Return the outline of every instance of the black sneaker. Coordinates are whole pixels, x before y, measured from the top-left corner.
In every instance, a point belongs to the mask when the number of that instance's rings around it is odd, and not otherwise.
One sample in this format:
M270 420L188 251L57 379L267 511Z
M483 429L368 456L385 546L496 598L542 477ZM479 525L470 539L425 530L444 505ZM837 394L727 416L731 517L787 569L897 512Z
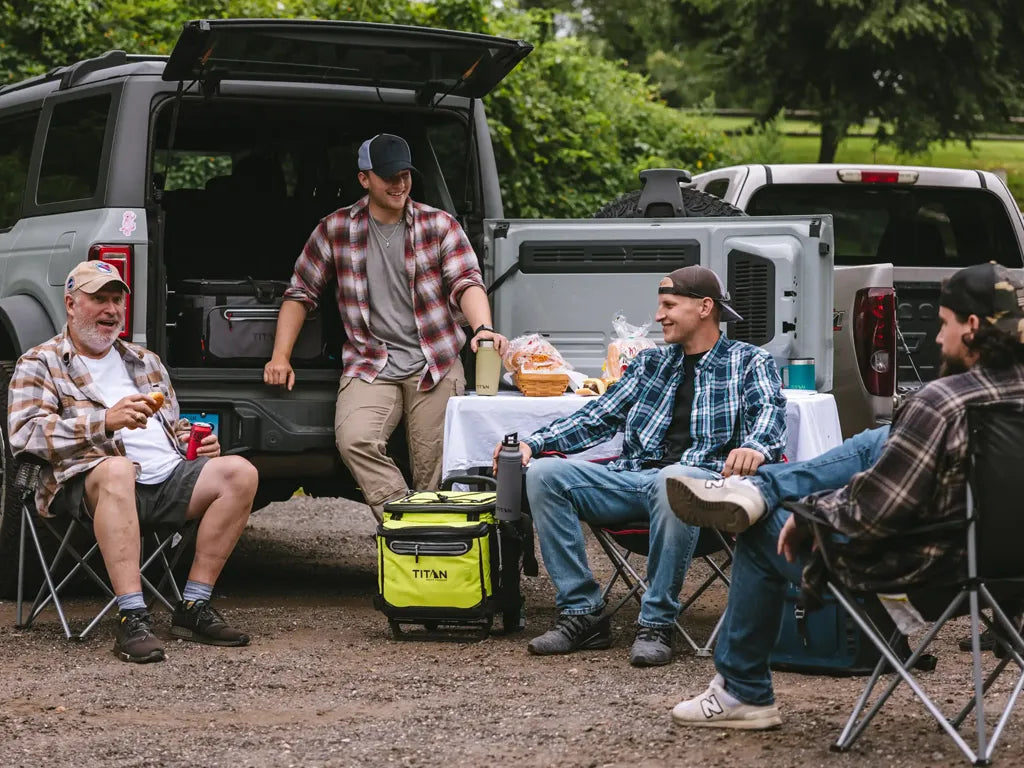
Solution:
M672 627L649 627L640 625L637 630L630 654L629 661L632 666L639 667L659 666L669 664L672 659Z
M174 611L171 629L171 634L176 637L202 643L220 646L244 646L249 644L251 637L229 626L220 614L205 600L181 601Z
M530 641L527 650L533 655L545 655L564 654L583 649L608 649L612 642L609 618L600 613L595 614L571 615L560 615L552 629Z
M994 650L997 643L995 635L991 629L986 628L979 636L980 648L982 652ZM969 634L959 639L958 645L959 650L966 652L971 652L972 648L972 642L971 635Z
M163 661L165 657L164 649L159 639L152 634L152 618L146 609L130 609L118 613L118 621L115 633L114 653L120 660L135 663L146 663Z

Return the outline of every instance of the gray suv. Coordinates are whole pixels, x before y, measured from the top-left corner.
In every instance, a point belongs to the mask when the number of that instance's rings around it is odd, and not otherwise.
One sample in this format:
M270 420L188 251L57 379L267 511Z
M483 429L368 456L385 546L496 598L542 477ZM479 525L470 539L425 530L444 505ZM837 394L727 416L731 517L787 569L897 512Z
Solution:
M6 409L8 379L20 354L55 334L64 322L62 285L73 264L99 258L117 268L132 289L123 338L157 351L170 371L184 414L215 423L225 452L245 454L260 470L258 505L289 497L300 485L309 494L360 497L352 478L337 458L332 427L343 329L329 300L295 346L302 385L291 392L263 385L262 369L271 352L279 298L304 242L323 216L363 196L355 174L357 147L366 138L380 132L400 133L410 141L417 167L415 198L456 215L481 251L484 219L503 216L493 152L480 100L532 50L527 43L476 34L386 25L327 21L215 20L187 23L170 57L131 56L117 50L0 89L0 401ZM5 495L0 532L0 594L10 589L20 517ZM12 472L9 452L4 452L4 478Z

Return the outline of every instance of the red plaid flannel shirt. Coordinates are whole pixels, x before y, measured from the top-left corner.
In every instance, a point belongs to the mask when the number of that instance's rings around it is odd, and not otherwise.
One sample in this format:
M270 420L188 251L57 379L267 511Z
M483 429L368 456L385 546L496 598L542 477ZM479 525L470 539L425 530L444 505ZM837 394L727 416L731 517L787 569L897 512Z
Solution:
M461 226L446 212L409 200L404 213L407 227L405 257L420 345L427 362L427 367L419 382L419 390L429 390L442 380L457 359L466 337L459 326L466 323L458 304L463 291L470 286L484 287L476 256ZM350 206L340 209L324 218L312 233L296 263L290 285L283 298L301 302L309 311L317 307L324 287L336 276L336 296L347 337L342 348L343 374L372 382L387 363L387 347L370 332L366 263L369 224L368 197Z

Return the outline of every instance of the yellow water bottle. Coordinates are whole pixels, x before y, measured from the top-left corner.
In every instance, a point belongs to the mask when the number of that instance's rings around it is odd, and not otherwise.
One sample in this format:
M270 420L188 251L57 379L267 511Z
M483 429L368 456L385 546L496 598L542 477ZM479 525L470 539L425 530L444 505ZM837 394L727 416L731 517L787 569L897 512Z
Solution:
M495 395L498 390L501 365L501 359L491 340L480 340L476 354L476 394L481 395Z

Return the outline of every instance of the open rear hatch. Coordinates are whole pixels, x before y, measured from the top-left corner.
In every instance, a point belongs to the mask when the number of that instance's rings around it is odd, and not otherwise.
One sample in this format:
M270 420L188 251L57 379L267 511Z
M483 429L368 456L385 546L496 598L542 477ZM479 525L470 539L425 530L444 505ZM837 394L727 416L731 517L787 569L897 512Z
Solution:
M169 81L197 81L214 86L224 79L321 83L414 90L420 103L427 104L438 95L480 98L490 92L533 48L526 42L480 34L395 25L340 21L237 19L188 21L171 54L162 79Z

